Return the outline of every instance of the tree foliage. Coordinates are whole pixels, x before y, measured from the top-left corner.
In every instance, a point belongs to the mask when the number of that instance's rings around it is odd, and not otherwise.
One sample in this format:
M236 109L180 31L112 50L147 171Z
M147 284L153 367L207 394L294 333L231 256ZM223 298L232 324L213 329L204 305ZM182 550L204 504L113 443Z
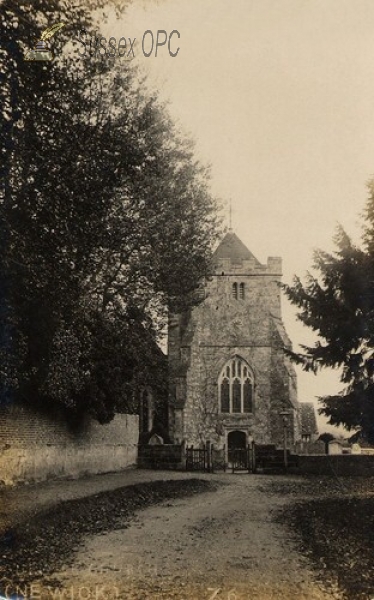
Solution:
M1 172L0 207L1 242L0 255L0 281L3 296L0 308L1 398L18 398L42 407L64 406L73 414L90 413L104 423L110 419L119 405L131 409L136 385L152 376L160 395L166 391L158 377L159 353L151 351L165 323L168 308L175 310L195 303L198 281L209 274L211 249L217 234L216 204L208 192L208 172L194 160L192 145L178 134L155 94L146 93L135 68L127 62L109 61L90 54L82 58L77 55L77 33L81 30L92 31L96 26L91 9L104 4L58 0L4 1L0 8L0 98L2 107L0 132ZM45 26L64 21L66 25L58 34L60 53L52 63L25 62L24 51L34 46Z
M299 277L294 277L293 286L283 285L284 291L293 304L299 308L298 319L317 334L319 339L313 346L302 346L303 353L290 353L293 360L302 366L304 370L315 372L322 367L341 368L341 378L344 388L338 395L321 397L322 407L319 412L328 417L331 424L344 426L348 429L359 428L374 442L374 184L369 185L370 194L365 211L364 234L362 248L355 245L340 226L334 240L336 249L332 254L319 250L315 252L313 268L316 274L308 273L304 284Z

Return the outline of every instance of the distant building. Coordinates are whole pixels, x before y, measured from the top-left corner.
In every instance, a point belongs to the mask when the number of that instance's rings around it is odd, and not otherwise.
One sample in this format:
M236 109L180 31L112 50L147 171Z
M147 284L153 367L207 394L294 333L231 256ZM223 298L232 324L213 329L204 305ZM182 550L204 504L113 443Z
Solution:
M269 258L266 265L262 265L231 230L221 242L214 254L214 276L203 286L204 299L199 305L184 313L170 315L168 347L169 369L169 422L170 434L174 442L200 445L209 440L217 446L229 448L245 446L253 440L257 443L282 445L285 429L288 446L301 438L301 418L297 398L296 375L292 364L284 352L284 347L291 349L291 344L282 321L279 283L282 275L282 258Z

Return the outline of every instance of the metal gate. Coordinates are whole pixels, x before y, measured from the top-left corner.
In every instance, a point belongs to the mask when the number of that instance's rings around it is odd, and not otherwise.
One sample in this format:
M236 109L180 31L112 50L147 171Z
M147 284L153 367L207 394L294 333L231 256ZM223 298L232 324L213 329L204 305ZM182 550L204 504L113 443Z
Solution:
M254 472L255 468L254 461L254 453L253 446L248 445L246 448L234 448L228 449L228 460L229 466L234 474L235 471L241 471Z
M186 470L191 471L206 471L208 467L207 460L207 448L195 448L192 446L186 448Z
M225 447L218 450L208 443L202 448L186 447L186 471L198 471L213 472L222 470L226 471L228 467L232 472L239 471L246 471L249 473L255 472L255 459L254 444L249 445L245 448L236 448L228 449L227 459Z

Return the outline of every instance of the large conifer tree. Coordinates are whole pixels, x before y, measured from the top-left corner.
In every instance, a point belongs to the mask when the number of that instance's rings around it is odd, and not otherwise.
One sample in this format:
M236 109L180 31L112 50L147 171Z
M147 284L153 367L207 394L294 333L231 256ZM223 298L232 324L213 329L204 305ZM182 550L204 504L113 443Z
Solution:
M338 395L321 397L322 406L320 412L328 417L332 425L343 425L348 429L359 428L371 442L374 442L374 183L369 186L370 193L365 212L364 234L362 247L356 246L341 227L334 238L336 249L332 254L319 250L315 252L313 268L316 275L308 273L304 284L299 277L294 277L293 286L283 285L283 289L292 303L299 308L298 317L301 322L318 334L319 340L312 346L302 346L304 352L299 354L294 353L290 356L306 370L316 371L323 367L340 368L342 372L341 379L344 387Z

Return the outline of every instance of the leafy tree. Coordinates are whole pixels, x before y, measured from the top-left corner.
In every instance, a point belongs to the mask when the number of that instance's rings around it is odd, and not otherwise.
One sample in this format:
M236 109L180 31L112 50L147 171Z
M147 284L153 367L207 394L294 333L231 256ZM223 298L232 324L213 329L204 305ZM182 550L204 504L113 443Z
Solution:
M362 247L357 247L341 227L335 237L336 250L331 254L319 250L315 252L314 263L315 275L308 273L304 284L298 277L294 277L293 286L283 285L284 291L293 304L299 308L298 319L318 334L319 340L312 346L302 346L303 353L290 353L292 359L302 366L304 370L316 372L323 367L338 368L342 370L341 380L345 387L339 394L320 398L323 405L319 412L327 416L331 425L344 425L347 429L360 428L374 443L374 184L369 185L370 195L365 212L364 234Z
M149 351L165 323L167 309L192 304L200 278L209 273L211 247L217 233L216 206L207 189L207 174L194 160L191 146L177 135L165 111L154 96L145 94L136 72L129 64L112 63L94 55L78 59L75 35L82 29L92 31L95 25L91 10L97 3L36 0L32 2L7 0L0 6L0 61L2 106L0 136L1 165L0 216L1 231L0 278L3 291L0 315L2 397L18 398L44 408L63 406L76 415L87 411L103 422L109 420L120 403L131 409L135 384L155 372L155 354ZM63 54L50 64L24 62L23 51L33 46L45 26L61 21L67 25L58 33Z

